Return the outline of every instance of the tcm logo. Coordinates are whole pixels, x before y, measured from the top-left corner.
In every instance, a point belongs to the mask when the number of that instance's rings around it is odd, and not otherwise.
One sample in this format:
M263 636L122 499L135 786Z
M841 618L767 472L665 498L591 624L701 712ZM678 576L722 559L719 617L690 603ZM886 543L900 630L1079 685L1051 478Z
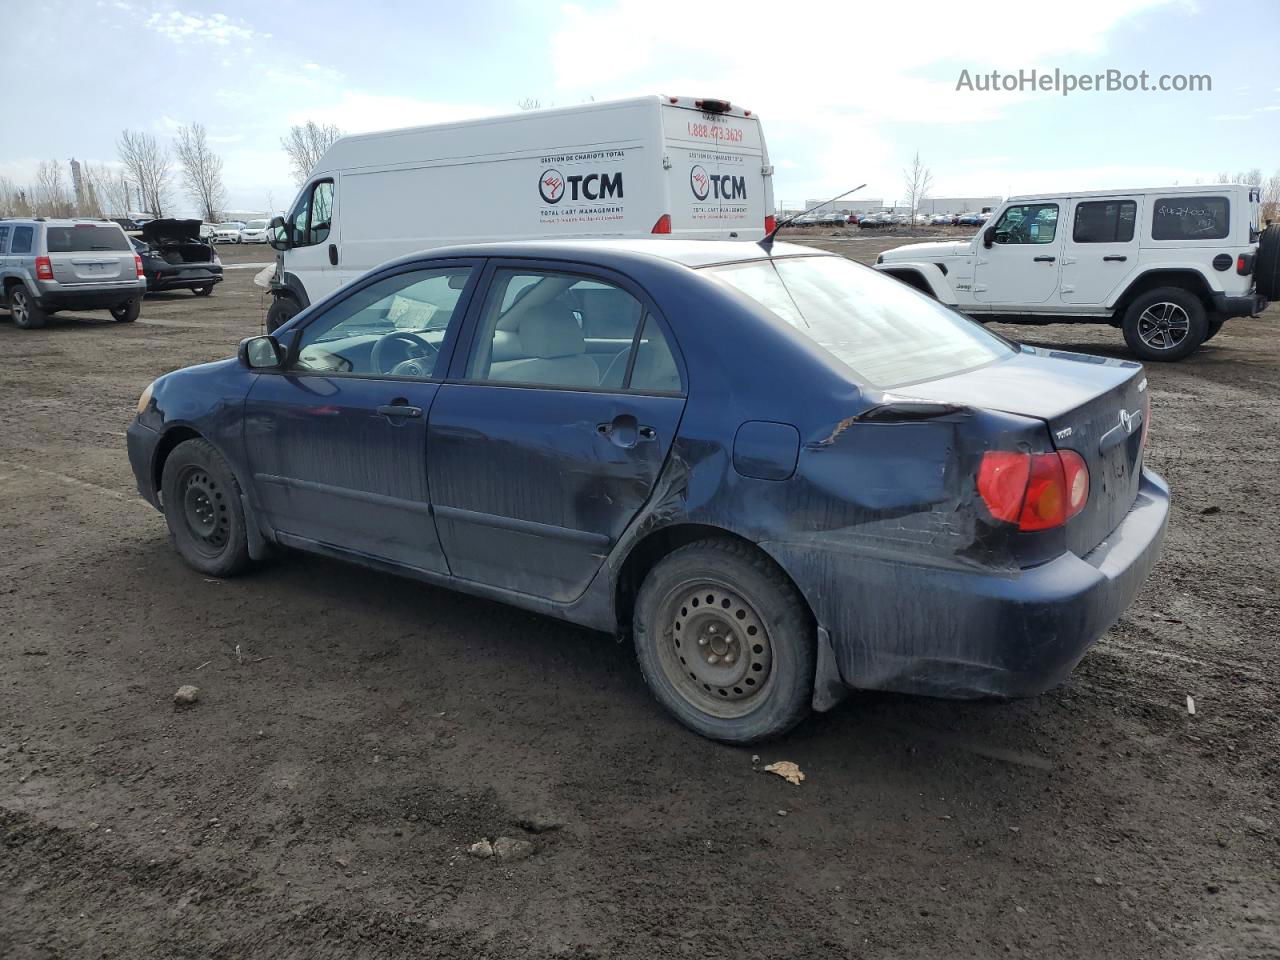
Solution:
M572 200L599 200L611 197L623 198L622 172L564 176L557 169L551 168L544 171L539 178L539 191L542 198L546 203L553 204L558 203L564 196L567 190Z
M700 165L693 165L690 174L690 185L693 194L698 201L706 200L711 195L720 200L745 199L747 195L745 176L735 176L710 174Z

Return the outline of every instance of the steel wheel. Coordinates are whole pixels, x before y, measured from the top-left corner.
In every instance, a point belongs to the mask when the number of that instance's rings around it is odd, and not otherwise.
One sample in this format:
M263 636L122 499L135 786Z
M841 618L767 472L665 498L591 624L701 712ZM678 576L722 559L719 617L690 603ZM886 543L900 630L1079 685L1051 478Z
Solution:
M1154 350L1171 350L1186 338L1190 330L1190 319L1186 310L1178 304L1170 302L1159 302L1147 307L1138 318L1137 331L1143 343Z
M769 634L758 614L741 596L721 583L705 580L680 584L668 593L662 604L661 635L658 640L661 668L680 696L697 709L719 718L736 718L752 711L769 687L773 674L773 652Z
M197 467L188 467L179 478L179 489L182 493L183 517L197 550L210 557L218 556L224 549L230 537L231 519L225 494L219 483L205 471Z

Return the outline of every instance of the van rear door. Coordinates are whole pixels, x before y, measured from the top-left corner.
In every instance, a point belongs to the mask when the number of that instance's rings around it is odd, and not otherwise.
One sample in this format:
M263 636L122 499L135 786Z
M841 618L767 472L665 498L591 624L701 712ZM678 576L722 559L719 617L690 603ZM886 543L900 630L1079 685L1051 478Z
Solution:
M671 98L662 106L664 151L673 235L688 238L711 239L760 239L764 234L764 217L772 211L771 175L767 174L768 160L759 119L738 107L703 109L703 101L690 98Z

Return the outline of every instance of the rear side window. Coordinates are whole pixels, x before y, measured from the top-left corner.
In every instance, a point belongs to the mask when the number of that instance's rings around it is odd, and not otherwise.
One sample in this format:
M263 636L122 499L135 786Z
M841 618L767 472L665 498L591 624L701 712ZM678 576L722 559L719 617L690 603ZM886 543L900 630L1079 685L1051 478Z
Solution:
M126 251L130 249L127 237L118 226L103 226L80 224L71 227L48 226L46 240L48 253L56 253L102 251Z
M8 239L9 230L9 226L0 226L0 254L5 253L5 246Z
M1229 233L1229 200L1225 197L1215 196L1157 198L1153 209L1152 240L1209 240L1226 238Z
M1077 205L1072 240L1077 243L1106 243L1131 241L1134 235L1136 215L1136 202L1128 200L1114 201L1083 202Z
M33 235L33 228L29 226L16 226L14 230L10 254L19 254L31 252Z

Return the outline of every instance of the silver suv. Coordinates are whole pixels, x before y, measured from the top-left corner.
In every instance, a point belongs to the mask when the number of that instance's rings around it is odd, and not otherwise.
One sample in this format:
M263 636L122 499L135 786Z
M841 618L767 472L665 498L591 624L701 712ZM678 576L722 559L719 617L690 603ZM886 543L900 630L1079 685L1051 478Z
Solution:
M0 220L0 278L6 303L16 326L27 330L42 327L50 314L63 309L91 310L108 309L117 322L132 322L138 318L146 283L141 264L121 226L106 220L26 218Z

